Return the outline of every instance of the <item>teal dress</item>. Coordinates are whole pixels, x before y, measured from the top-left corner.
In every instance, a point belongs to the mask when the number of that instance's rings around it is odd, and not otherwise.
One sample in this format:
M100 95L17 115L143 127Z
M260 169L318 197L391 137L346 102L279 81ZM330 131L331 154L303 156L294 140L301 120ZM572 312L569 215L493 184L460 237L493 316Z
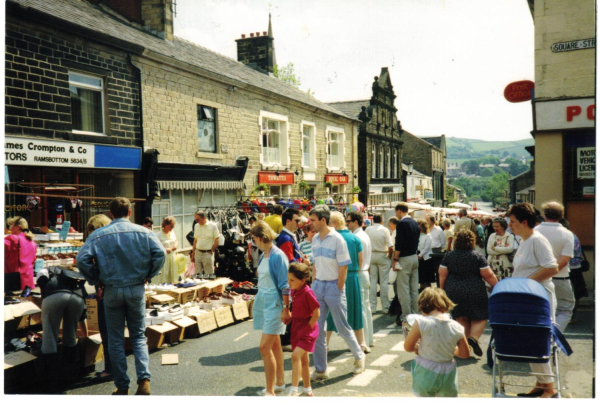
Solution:
M347 303L347 319L350 326L353 330L358 330L363 328L362 301L360 285L358 275L359 269L358 258L358 254L363 251L362 244L359 238L348 230L338 230L346 242L352 263L348 267L347 276L345 284L345 291ZM330 313L327 318L327 331L337 331Z

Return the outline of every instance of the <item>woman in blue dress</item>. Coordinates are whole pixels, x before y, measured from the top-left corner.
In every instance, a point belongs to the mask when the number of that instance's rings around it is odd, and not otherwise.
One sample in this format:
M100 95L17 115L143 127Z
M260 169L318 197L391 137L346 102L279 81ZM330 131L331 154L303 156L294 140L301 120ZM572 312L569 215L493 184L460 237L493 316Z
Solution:
M266 381L266 388L259 392L259 395L273 396L285 390L283 358L283 353L279 335L285 334L285 327L291 320L289 308L288 259L282 251L273 244L276 234L266 222L258 221L250 230L252 241L263 253L259 261L258 272L258 292L253 304L253 326L255 330L261 330L262 334L259 349L264 362Z

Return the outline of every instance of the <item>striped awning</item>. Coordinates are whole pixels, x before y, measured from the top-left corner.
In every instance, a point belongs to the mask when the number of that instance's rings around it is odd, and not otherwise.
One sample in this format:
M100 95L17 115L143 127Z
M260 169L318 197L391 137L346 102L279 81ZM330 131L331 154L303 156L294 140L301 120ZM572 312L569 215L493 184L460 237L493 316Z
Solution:
M161 190L194 190L211 189L228 190L243 189L244 183L241 181L156 181Z

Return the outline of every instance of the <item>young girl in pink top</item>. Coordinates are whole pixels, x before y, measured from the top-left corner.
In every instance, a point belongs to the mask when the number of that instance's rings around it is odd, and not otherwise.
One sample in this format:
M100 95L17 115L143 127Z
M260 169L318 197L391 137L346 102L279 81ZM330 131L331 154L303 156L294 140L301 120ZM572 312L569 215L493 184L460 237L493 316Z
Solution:
M316 324L320 315L320 305L317 300L315 295L306 282L310 275L310 268L304 264L300 263L291 263L288 272L288 282L290 286L293 305L292 318L291 343L293 351L292 356L292 385L287 395L294 396L313 396L310 383L309 362L309 353L313 353L316 340L319 333L319 328ZM298 385L302 375L303 387L303 392L299 392Z

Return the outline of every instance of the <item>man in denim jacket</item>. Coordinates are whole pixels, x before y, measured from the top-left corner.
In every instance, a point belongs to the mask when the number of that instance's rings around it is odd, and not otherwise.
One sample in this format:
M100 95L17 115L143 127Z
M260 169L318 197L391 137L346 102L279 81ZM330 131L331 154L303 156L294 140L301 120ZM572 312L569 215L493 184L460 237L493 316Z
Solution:
M127 364L124 343L124 330L126 321L132 344L136 367L138 387L136 394L150 395L150 387L149 356L145 333L145 295L144 284L159 273L166 256L165 250L154 233L143 227L130 222L129 218L131 214L130 203L127 198L117 197L110 203L110 214L113 220L110 224L93 232L87 239L77 256L77 267L91 285L101 283L105 286L103 295L110 352L115 380L116 389L112 394L123 395L128 394L130 380L127 374Z

